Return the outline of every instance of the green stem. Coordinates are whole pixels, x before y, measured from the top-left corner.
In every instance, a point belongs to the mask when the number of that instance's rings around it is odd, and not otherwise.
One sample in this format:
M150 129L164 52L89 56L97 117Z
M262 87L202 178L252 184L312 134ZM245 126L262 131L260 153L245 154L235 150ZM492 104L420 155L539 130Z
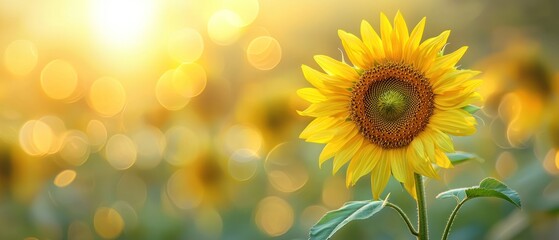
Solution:
M447 239L450 231L450 229L458 212L458 211L463 204L465 203L467 198L458 203L458 204L454 209L450 216L443 233L442 239L445 240Z
M421 240L428 240L428 231L427 212L425 202L425 190L424 185L423 178L420 174L414 173L415 182L416 186L417 204L418 208L418 225L419 232L418 239Z
M389 202L387 202L386 205L392 208L398 212L407 225L412 235L418 236L418 232L416 231L407 215L405 214L401 208L396 205Z

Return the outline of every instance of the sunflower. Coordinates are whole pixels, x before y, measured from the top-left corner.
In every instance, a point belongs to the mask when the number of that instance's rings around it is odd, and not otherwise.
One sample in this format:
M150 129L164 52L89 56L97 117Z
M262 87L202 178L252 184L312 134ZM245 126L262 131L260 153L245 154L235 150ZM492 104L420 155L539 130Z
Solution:
M393 26L384 13L380 13L380 36L366 20L361 21L361 39L342 30L337 31L344 49L353 66L327 56L319 55L313 57L324 72L302 65L305 78L315 87L299 89L297 94L311 104L308 108L297 113L315 118L299 136L309 142L326 144L319 157L319 165L333 157L333 175L347 162L346 184L351 187L363 176L370 173L373 198L378 199L392 174L402 185L416 199L414 173L439 179L433 165L451 169L451 163L445 153L454 152L453 143L449 135L464 136L476 133L476 120L464 107L479 101L481 97L475 90L482 81L472 79L480 72L460 69L455 66L468 47L462 47L450 54L443 53L450 31L444 31L440 35L421 42L425 23L424 17L410 33L402 14L397 12Z

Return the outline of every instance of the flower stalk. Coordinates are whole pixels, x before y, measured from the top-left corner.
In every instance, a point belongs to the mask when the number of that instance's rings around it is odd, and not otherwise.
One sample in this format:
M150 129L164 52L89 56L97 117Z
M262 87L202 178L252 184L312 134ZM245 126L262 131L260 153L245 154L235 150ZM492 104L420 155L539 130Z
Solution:
M417 239L422 240L428 240L428 232L427 211L425 201L425 189L424 185L423 178L420 174L415 173L414 175L416 187L417 200L418 216L418 229L419 233Z
M443 234L442 239L445 240L447 239L452 225L460 207L466 202L466 199L462 200L462 202L461 200L452 212L446 225Z
M418 236L419 234L415 229L412 224L410 220L401 208L393 203L387 202L386 205L394 209L402 218L405 222L407 226L410 231L410 233L414 235L414 236Z

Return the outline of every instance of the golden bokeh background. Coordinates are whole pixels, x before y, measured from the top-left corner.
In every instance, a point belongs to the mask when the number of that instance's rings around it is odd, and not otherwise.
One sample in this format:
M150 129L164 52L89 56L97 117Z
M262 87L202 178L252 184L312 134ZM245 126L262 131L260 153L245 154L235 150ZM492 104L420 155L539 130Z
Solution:
M477 113L478 131L474 136L454 138L458 150L477 153L482 159L441 171L442 181L429 180L427 193L432 237L438 237L453 206L453 201L433 199L435 195L450 188L475 185L486 176L499 178L518 191L523 201L523 210L518 210L504 202L479 199L467 205L453 227L453 235L459 239L559 239L559 47L559 25L555 17L559 4L551 0L527 1L442 1L366 1L188 0L0 0L0 239L306 239L310 227L327 211L338 208L346 201L371 199L369 181L360 181L355 188L346 189L343 173L332 176L329 163L320 170L317 161L321 146L298 140L298 134L310 120L296 115L306 104L294 94L297 88L308 86L300 70L302 63L315 67L312 55L323 54L343 59L342 47L337 35L338 28L358 34L360 20L365 19L378 29L380 11L392 17L399 9L411 26L427 15L426 38L451 28L448 52L468 44L469 51L460 63L461 67L482 70L485 81L480 91L486 100L486 106ZM405 239L411 237L397 215L390 211L384 211L371 219L350 224L336 235L334 239ZM413 215L415 202L392 179L385 193L391 192L391 200Z

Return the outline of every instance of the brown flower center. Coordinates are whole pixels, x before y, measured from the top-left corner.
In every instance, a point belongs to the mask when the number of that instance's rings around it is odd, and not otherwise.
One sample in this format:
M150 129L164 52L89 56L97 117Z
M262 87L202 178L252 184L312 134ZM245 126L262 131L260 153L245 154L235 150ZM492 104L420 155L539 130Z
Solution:
M378 65L364 72L357 83L353 86L351 101L351 118L357 125L361 134L373 143L385 149L399 148L409 145L416 136L425 129L433 112L434 106L434 94L427 78L413 67L402 63L391 62Z

